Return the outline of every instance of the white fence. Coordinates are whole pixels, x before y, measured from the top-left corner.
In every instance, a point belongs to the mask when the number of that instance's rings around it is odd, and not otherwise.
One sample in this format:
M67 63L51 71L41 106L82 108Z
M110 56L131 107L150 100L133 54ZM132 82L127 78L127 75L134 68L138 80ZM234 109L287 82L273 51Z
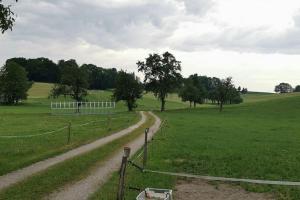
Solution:
M54 114L104 114L111 113L115 108L117 103L113 102L103 101L101 102L51 102L51 113Z

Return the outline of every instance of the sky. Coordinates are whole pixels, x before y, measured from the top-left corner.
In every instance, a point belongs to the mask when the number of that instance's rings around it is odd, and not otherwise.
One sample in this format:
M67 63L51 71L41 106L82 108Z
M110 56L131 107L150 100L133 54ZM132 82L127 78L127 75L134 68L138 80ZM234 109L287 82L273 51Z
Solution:
M4 64L5 60L12 57L24 57L28 58L47 57L56 62L61 59L76 59L79 64L92 63L102 67L109 68L114 67L132 72L137 72L136 61L145 59L150 53L157 53L161 54L168 51L175 55L176 59L182 62L182 74L186 77L197 72L200 75L215 76L221 78L232 76L235 84L247 88L252 91L259 91L272 92L276 84L283 82L288 82L293 86L300 85L300 0L294 0L135 0L20 0L17 4L10 0L4 0L5 3L13 3L12 8L18 16L13 31L8 31L0 35L0 65Z

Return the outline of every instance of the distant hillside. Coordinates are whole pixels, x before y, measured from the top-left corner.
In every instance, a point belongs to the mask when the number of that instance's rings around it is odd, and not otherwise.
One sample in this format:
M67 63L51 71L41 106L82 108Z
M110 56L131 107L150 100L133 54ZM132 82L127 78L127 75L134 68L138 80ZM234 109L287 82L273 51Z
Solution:
M28 97L31 98L47 98L53 86L53 84L47 83L43 83L35 82L32 86L28 92Z

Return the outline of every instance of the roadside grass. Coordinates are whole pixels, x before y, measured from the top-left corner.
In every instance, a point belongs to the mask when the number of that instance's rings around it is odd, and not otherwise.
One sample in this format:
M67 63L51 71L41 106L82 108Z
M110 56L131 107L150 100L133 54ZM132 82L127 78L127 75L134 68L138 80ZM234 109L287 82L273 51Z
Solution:
M143 133L145 128L149 127L154 124L155 119L147 113L148 119L142 126L135 130L131 133L108 144L102 147L87 153L68 160L62 163L56 165L27 179L0 192L0 199L11 200L9 199L18 200L41 199L45 197L54 191L64 186L65 184L75 182L75 181L85 177L95 168L100 165L104 161L118 151L125 145L129 142L136 138Z
M148 168L154 170L188 173L192 174L216 176L240 178L275 180L300 181L300 132L300 95L294 94L292 96L286 95L287 98L274 98L270 100L225 107L224 112L219 113L217 108L208 108L173 110L162 113L157 113L161 118L167 120L168 126L160 133L156 135L149 147L149 155ZM142 173L131 167L128 170L126 185L142 189L147 187L162 188L174 188L177 178L158 174ZM279 199L300 199L300 187L272 186L248 184L237 184L252 192L271 192ZM117 183L117 173L109 182L92 197L92 199L114 199L104 195L115 191L113 185ZM126 189L126 199L134 199L139 192Z

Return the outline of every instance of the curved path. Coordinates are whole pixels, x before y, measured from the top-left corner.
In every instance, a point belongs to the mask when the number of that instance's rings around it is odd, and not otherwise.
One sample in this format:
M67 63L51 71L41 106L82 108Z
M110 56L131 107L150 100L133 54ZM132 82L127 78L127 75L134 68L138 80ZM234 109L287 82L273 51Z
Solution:
M123 149L120 149L117 153L107 160L101 163L99 167L91 172L90 175L77 182L71 184L66 186L60 190L53 193L49 196L45 199L62 200L83 200L88 199L90 195L91 195L95 192L109 179L113 172L117 171L120 167L121 161L123 154ZM126 145L131 148L131 155L133 155L143 146L144 142L144 134L141 134L140 136ZM155 115L151 112L149 112L155 119L155 123L150 127L148 140L150 140L153 136L160 128L161 120Z
M137 123L127 128L116 133L114 133L106 137L102 138L99 139L93 142L79 147L62 154L33 164L29 166L2 176L0 176L0 190L1 190L14 184L19 182L32 175L36 173L46 169L54 165L62 162L66 160L85 153L100 147L106 144L124 136L130 133L134 130L140 127L146 120L146 115L142 112L140 112L141 116L141 120Z

